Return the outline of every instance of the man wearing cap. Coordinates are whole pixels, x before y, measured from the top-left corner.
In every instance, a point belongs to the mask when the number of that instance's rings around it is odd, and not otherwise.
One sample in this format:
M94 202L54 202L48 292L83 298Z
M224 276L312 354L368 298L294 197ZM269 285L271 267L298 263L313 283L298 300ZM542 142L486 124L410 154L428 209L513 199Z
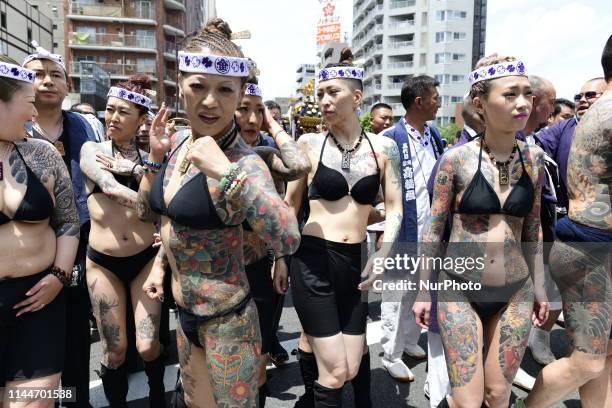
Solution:
M53 54L33 42L36 52L26 57L22 65L36 73L34 85L36 95L35 104L38 114L34 119L31 131L32 137L45 140L54 145L62 156L70 174L81 226L79 248L73 270L72 287L66 288L66 349L62 383L63 388L76 387L76 398L74 403L65 403L66 406L79 407L89 407L89 365L90 343L89 318L90 302L84 279L86 246L89 233L89 216L84 181L79 164L80 151L83 144L88 141L96 141L93 130L85 119L77 113L62 110L62 103L68 92L68 77L63 57L57 54Z

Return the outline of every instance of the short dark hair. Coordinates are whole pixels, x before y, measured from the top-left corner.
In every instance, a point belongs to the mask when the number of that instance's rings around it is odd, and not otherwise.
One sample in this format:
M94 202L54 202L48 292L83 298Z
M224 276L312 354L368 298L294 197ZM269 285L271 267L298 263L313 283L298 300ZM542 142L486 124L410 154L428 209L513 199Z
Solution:
M270 100L264 102L264 105L270 110L274 109L278 109L280 112L281 108L280 105L274 101Z
M387 104L382 102L378 102L372 106L370 110L370 114L372 114L375 110L383 108L386 109L393 110L391 106Z
M417 97L423 98L430 89L440 85L438 81L427 75L418 75L420 76L411 77L405 80L401 92L401 103L407 111Z
M565 106L573 110L575 110L575 104L572 102L564 98L556 98L554 102L554 109L551 115L552 116L556 116L561 113L562 106Z
M0 100L4 102L10 102L12 99L14 94L22 88L26 86L26 82L4 76L0 76ZM20 64L16 61L9 57L4 55L0 55L0 62L2 62L19 66Z
M85 106L89 106L91 108L95 111L94 107L90 104L85 102L81 102L79 103L73 104L70 109L71 112L83 113L83 111L81 107Z
M610 82L612 79L612 34L608 39L604 48L601 59L601 63L603 68L605 80Z

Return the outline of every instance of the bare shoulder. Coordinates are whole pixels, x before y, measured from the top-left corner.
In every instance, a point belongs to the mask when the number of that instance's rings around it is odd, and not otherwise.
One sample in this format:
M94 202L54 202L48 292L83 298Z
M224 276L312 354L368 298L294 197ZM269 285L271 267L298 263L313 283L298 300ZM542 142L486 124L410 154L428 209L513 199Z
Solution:
M24 158L30 158L34 159L39 157L46 160L51 159L62 161L61 156L55 147L49 142L45 140L32 138L27 139L15 142L15 144Z
M587 151L595 150L603 145L608 145L612 136L612 93L603 96L592 105L584 115L577 126L573 142L575 144Z

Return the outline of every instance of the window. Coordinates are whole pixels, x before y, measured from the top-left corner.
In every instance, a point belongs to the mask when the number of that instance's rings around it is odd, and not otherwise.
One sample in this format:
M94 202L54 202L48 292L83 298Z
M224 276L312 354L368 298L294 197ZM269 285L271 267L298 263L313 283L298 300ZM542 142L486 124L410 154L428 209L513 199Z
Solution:
M449 81L450 75L448 74L439 74L435 75L436 82L437 80L442 86L443 84L447 84L451 81Z
M420 53L420 66L424 66L426 65L426 61L427 55L426 53L422 53L421 55Z
M0 12L0 15L1 27L6 29L7 27L6 13L4 12Z
M436 53L435 56L435 63L438 64L450 63L451 61L452 54L450 53Z
M452 75L452 82L456 82L455 83L459 82L463 82L465 78L464 76L460 75Z
M427 12L422 12L422 19L421 17L422 22L422 26L427 26L428 14Z
M466 37L466 33L462 32L454 32L453 35L453 39L456 40L464 40Z
M27 29L27 34L28 44L31 44L32 40L32 29L30 28Z
M7 55L8 53L8 45L5 41L1 41L0 39L0 53Z
M450 99L451 103L459 103L463 101L463 98L460 96L451 96Z
M54 49L58 48L58 43L56 42L53 43L53 47Z
M453 54L452 56L452 60L455 61L464 61L465 59L465 54Z
M467 13L465 11L453 10L437 10L436 13L436 18L438 21L455 20L464 19L467 17Z

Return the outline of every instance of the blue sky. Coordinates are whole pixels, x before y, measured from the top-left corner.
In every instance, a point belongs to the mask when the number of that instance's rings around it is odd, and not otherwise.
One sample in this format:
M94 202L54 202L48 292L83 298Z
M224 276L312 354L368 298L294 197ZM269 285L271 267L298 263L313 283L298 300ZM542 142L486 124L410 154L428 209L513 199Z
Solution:
M558 96L568 98L578 91L583 82L593 77L602 75L599 61L603 45L612 31L612 0L488 0L488 11L486 54L495 53L518 56L524 60L530 73L546 77L555 84ZM319 0L217 0L217 15L227 20L234 31L249 29L252 33L252 39L239 41L246 54L257 62L261 72L260 83L266 99L278 96L289 96L294 91L297 66L302 63L312 63L316 61L315 31L319 8ZM343 19L343 32L352 29L352 0L338 0Z

